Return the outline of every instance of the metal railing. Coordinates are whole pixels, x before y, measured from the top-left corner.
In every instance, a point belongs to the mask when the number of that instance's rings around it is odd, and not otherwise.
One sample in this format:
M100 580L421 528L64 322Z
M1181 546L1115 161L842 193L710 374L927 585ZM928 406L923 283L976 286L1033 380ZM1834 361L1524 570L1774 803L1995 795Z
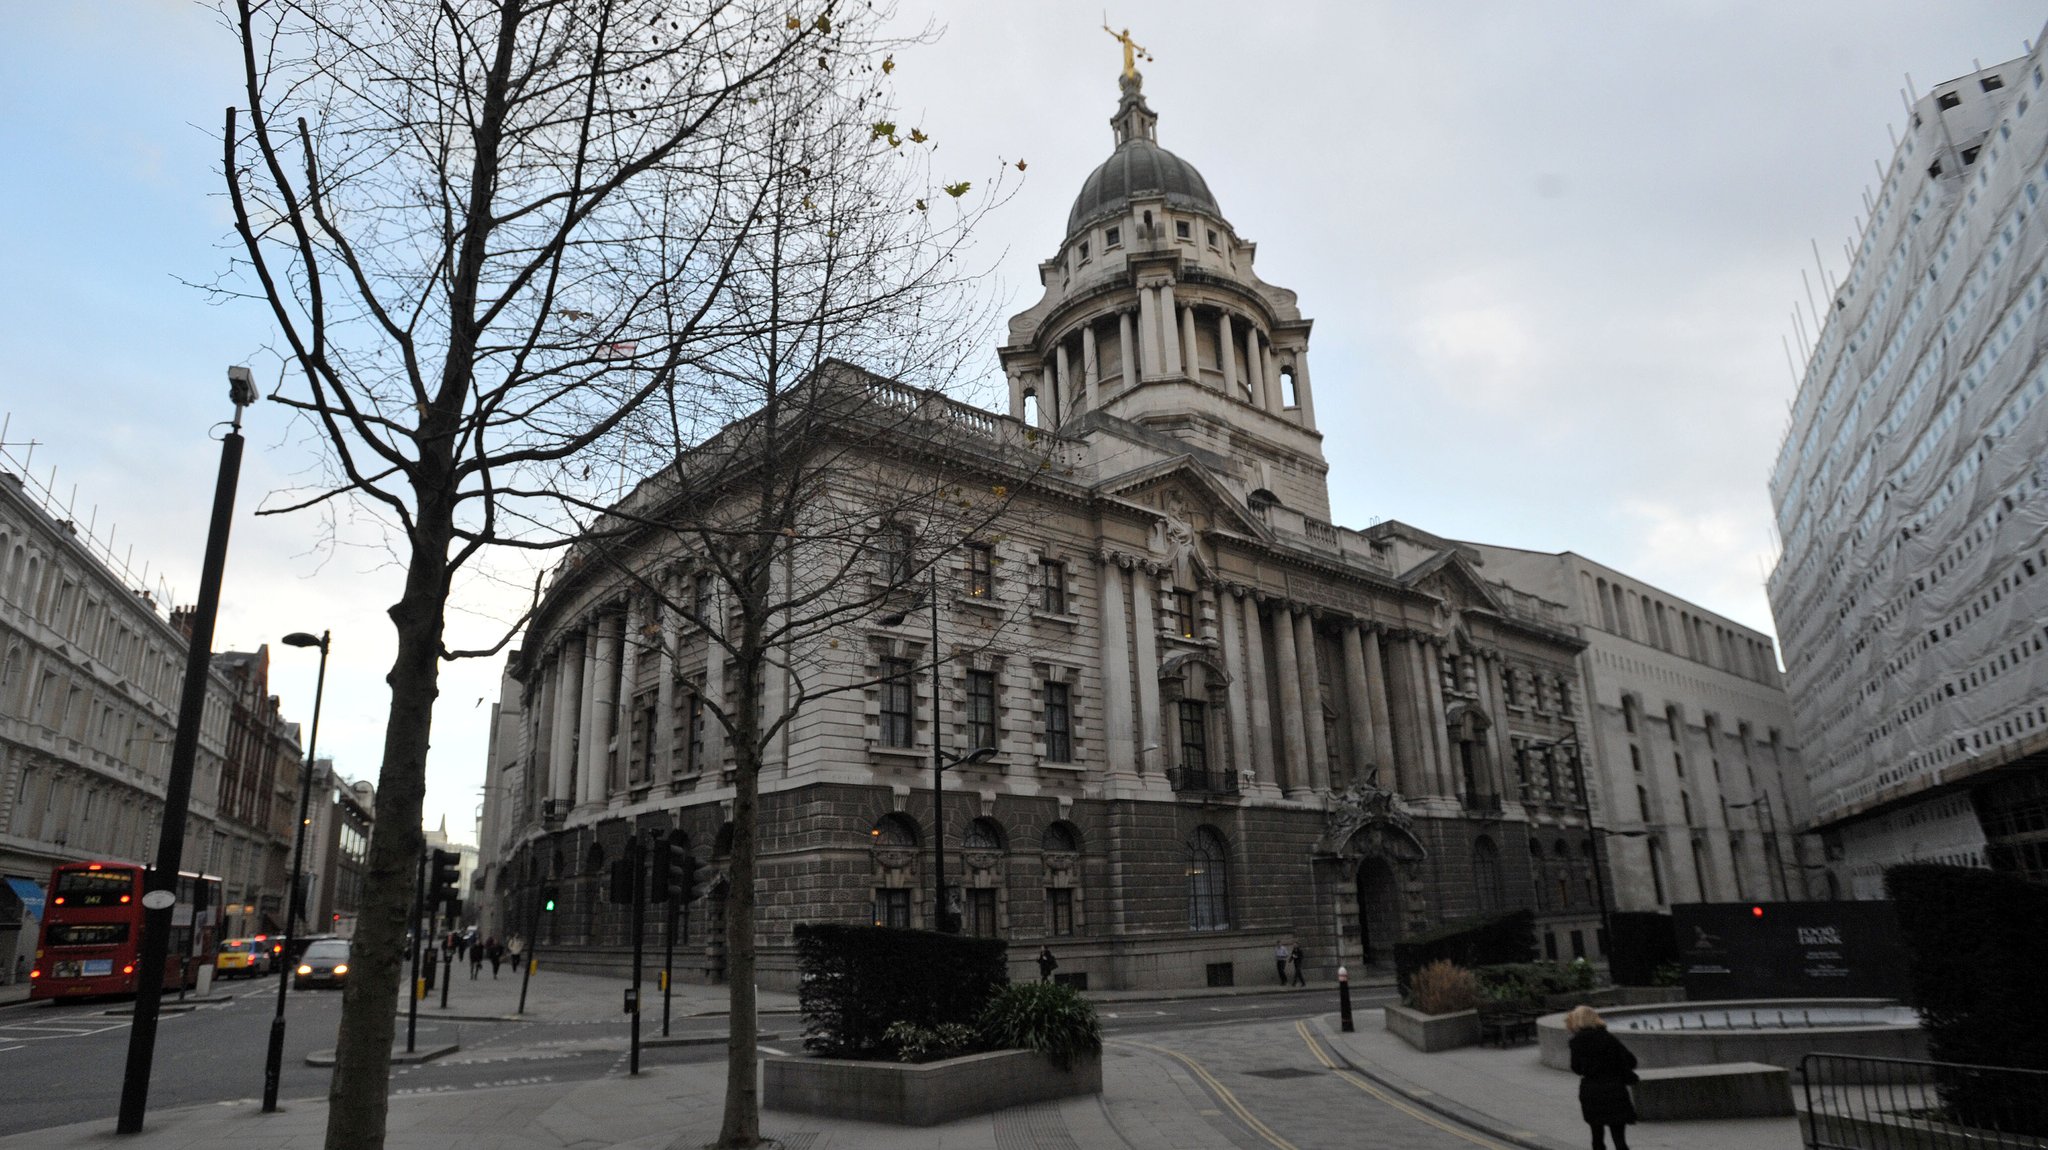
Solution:
M1803 1144L1808 1150L1984 1150L1988 1148L2048 1149L2048 1071L1886 1058L1811 1054L1802 1057L1800 1071L1804 1091Z

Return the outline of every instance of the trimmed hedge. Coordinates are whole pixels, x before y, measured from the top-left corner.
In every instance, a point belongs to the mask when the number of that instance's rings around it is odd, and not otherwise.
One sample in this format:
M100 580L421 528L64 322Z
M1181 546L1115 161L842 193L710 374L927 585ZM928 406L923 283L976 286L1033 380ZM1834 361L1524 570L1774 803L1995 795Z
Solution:
M1397 943L1394 948L1397 982L1404 993L1412 974L1429 963L1443 958L1465 968L1532 962L1537 958L1533 911L1525 909L1498 916L1463 920Z
M1659 986L1658 969L1680 962L1672 915L1656 912L1613 912L1610 916L1609 972L1614 984L1622 986Z
M973 1027L993 992L1007 982L1006 943L1000 940L971 938L926 931L823 923L797 925L795 932L801 975L799 1002L804 1021L804 1047L818 1054L856 1058L887 1055L894 1049L883 1037L893 1023L907 1023L931 1031L949 1023Z
M2048 996L2041 992L2042 955L2048 954L2048 889L2011 876L1981 869L1929 864L1907 864L1888 869L1885 878L1908 958L1911 995L1928 1032L1930 1055L1943 1062L2048 1070ZM2001 1116L2006 1129L2048 1135L2048 1098L2019 1099L1999 1077L1947 1072L1936 1079L1941 1097L1960 1121Z

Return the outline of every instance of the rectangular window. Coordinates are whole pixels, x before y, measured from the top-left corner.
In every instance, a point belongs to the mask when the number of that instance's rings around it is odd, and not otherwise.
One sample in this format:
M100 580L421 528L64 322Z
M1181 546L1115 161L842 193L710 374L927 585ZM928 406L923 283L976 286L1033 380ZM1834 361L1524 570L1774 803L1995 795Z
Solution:
M1175 221L1175 228L1176 238L1180 240L1192 240L1192 229L1189 221Z
M1197 778L1205 777L1207 770L1206 739L1206 707L1204 703L1192 700L1182 700L1179 704L1182 767L1191 775Z
M1046 896L1047 934L1055 936L1071 936L1074 932L1073 890L1066 888L1047 888Z
M1104 235L1106 248L1114 249L1121 246L1120 227L1113 226L1106 229Z
M1218 233L1213 229L1207 229L1207 242L1209 247L1214 248L1218 247Z
M995 673L986 671L969 671L967 675L969 722L968 727L968 742L970 750L996 746L998 735Z
M988 598L992 595L993 583L993 549L987 544L973 543L966 546L966 591L969 596L977 598Z
M914 746L914 696L911 663L906 660L891 659L883 661L881 691L881 739L884 747L907 748Z
M1072 762L1071 735L1071 708L1068 683L1048 682L1045 686L1044 720L1045 724L1045 757L1049 762Z
M1079 260L1084 263L1090 259L1090 246L1088 242L1084 241L1079 246Z
M911 926L910 915L910 891L906 888L883 888L877 890L875 909L875 925L908 930Z
M1945 110L1959 106L1961 99L1959 94L1954 91L1937 94L1936 100L1938 109Z
M1190 591L1176 588L1170 592L1168 603L1168 625L1172 633L1190 639L1195 637L1196 614L1194 594Z
M1048 614L1063 615L1068 614L1068 603L1066 577L1066 564L1056 560L1041 560L1042 610Z
M997 938L997 891L990 888L970 888L967 892L967 930L972 936L986 938Z
M713 599L713 576L707 572L700 572L693 578L691 611L697 621L701 624L710 618Z

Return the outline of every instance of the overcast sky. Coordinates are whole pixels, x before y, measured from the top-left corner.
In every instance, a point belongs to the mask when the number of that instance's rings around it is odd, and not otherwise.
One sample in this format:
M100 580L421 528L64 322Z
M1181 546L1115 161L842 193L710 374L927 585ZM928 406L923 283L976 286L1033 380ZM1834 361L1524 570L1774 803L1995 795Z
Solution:
M1336 520L1354 528L1394 517L1442 535L1587 555L1754 627L1774 631L1760 582L1774 552L1765 482L1795 389L1783 346L1806 278L1839 277L1909 72L1917 89L2020 53L2041 30L2042 6L2021 2L1569 3L1123 3L1107 13L1155 57L1141 66L1162 145L1198 166L1238 233L1257 242L1260 276L1295 292L1315 324L1310 353ZM0 403L13 456L34 440L34 470L89 518L190 601L197 580L229 363L251 361L270 336L254 307L215 307L190 286L224 268L228 218L217 189L221 110L236 99L233 44L204 7L178 0L0 5ZM982 234L1006 315L1037 299L1036 263L1055 253L1074 192L1109 151L1121 49L1101 31L1102 3L978 1L903 8L946 27L940 43L899 56L900 122L923 126L971 174L998 157L1029 162L1019 192ZM306 517L254 518L257 502L307 467L307 449L278 409L258 405L246 417L250 442L216 648L274 647L272 686L292 718L310 719L315 656L276 644L288 630L335 631L322 747L348 776L376 776L397 574L375 551L322 551ZM471 837L498 664L450 667L436 718L426 817ZM451 646L486 638L503 611L471 588L479 613L451 617Z

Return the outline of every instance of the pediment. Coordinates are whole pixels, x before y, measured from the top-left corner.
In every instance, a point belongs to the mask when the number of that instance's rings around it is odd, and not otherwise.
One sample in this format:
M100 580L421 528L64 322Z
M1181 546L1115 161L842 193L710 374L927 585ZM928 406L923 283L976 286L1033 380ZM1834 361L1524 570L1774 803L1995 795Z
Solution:
M1270 539L1270 533L1213 474L1190 457L1183 455L1154 463L1117 477L1101 486L1100 492L1152 509L1174 524L1182 525L1197 537L1217 528L1258 539Z
M1495 592L1478 575L1471 565L1456 550L1444 550L1400 575L1401 582L1442 599L1454 613L1473 608L1499 613L1504 606Z

